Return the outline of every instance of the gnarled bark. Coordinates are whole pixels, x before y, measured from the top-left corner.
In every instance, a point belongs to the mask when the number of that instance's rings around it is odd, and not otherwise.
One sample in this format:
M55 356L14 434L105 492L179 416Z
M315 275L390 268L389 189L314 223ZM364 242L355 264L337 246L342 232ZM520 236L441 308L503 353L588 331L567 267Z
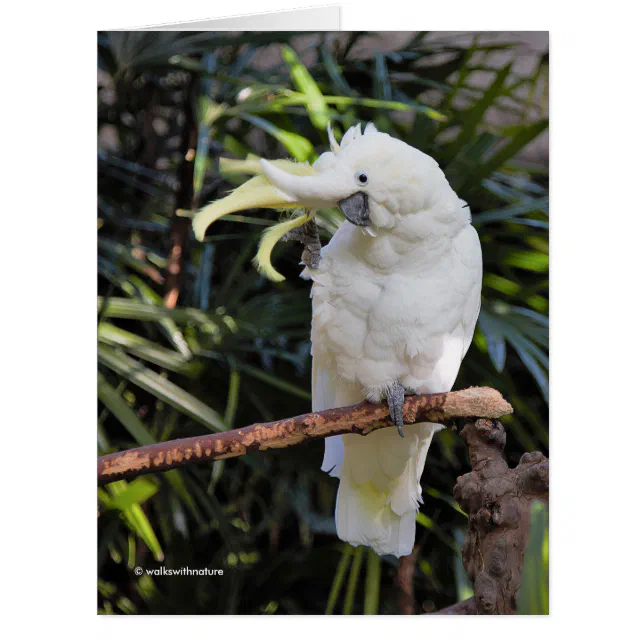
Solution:
M468 447L473 472L460 476L454 489L455 500L469 516L469 525L463 548L463 564L474 587L474 602L478 614L516 614L517 604L524 554L530 526L530 506L535 499L548 503L549 481L549 460L539 452L525 453L516 468L510 469L503 457L506 435L502 424L496 420L480 419L466 425L460 433Z

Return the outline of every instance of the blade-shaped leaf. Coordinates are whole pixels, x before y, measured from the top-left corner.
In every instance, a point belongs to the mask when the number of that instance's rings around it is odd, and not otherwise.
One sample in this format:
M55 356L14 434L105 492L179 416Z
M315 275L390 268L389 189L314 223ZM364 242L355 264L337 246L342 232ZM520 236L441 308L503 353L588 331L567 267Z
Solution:
M346 543L343 546L342 555L338 564L327 603L325 614L329 615L333 614L335 606L339 597L340 592L348 568L353 556L353 548L350 544Z
M347 586L343 610L343 612L346 616L352 614L358 583L359 576L361 571L364 554L364 546L358 546L353 549L353 554L352 563Z
M309 140L299 134L279 127L267 120L261 117L247 113L242 113L240 117L262 130L279 141L296 160L302 162L307 161L312 156L314 149ZM307 104L309 99L306 99Z
M183 389L165 379L155 372L147 368L141 363L122 353L102 344L98 348L99 361L123 377L205 426L212 431L226 431L228 428L222 418L211 408Z
M134 481L129 483L124 487L110 488L111 494L107 500L103 499L108 509L117 509L123 511L127 510L131 505L143 503L157 493L159 486L152 477L140 477Z
M149 445L156 442L154 437L145 425L117 391L109 384L103 375L99 370L98 375L98 398L121 423L139 445Z
M320 130L324 130L327 124L330 120L330 114L323 96L316 82L306 68L301 62L296 53L289 45L282 48L282 56L289 68L289 72L292 80L298 90L307 97L306 109L314 126Z
M367 555L366 580L365 583L364 615L377 615L379 611L380 580L381 578L381 558L370 548Z
M526 615L549 615L549 556L548 533L548 513L547 508L543 503L534 502L531 507L531 515L529 536L524 558L520 591L519 589L518 613Z
M166 348L145 338L119 328L107 322L101 322L98 327L98 340L112 346L119 347L143 359L151 362L166 369L187 375L197 376L201 368L197 362L188 360L181 354Z

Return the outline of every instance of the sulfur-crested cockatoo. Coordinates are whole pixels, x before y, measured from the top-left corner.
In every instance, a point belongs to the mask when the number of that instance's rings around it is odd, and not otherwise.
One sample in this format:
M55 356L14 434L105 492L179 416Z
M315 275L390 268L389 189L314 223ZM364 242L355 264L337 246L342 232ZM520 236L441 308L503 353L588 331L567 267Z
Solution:
M338 145L329 127L330 152L323 153L312 166L283 161L255 161L257 175L226 198L203 209L193 221L197 237L202 237L207 226L222 214L250 207L303 208L306 214L276 226L272 244L287 231L305 244L303 276L312 278L313 321L311 334L313 363L312 386L313 411L387 399L394 426L362 436L350 434L326 439L322 469L340 480L335 514L338 537L351 544L371 546L378 554L409 555L414 545L416 513L422 500L420 482L432 436L442 425L421 423L403 427L402 407L405 393L442 393L451 390L471 341L480 307L482 264L480 244L468 206L456 195L434 159L368 124L363 134L359 125L349 128ZM315 208L339 207L346 220L321 250L312 216ZM281 278L269 264L263 268L274 279ZM267 262L260 247L260 264Z

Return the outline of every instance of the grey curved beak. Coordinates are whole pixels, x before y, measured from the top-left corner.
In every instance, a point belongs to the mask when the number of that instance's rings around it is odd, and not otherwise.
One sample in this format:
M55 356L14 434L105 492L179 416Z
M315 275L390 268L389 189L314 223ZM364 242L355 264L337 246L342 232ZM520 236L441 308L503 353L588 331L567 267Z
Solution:
M357 192L350 196L339 201L338 205L344 216L348 221L355 225L364 227L370 225L370 216L368 196L365 192Z

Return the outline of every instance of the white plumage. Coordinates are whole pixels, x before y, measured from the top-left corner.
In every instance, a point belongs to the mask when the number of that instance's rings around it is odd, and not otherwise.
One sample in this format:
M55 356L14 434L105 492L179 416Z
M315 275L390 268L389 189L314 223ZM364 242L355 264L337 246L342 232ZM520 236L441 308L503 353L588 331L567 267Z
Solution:
M331 150L321 155L313 167L287 162L248 161L254 172L262 172L225 198L202 209L192 223L200 240L209 224L225 214L246 207L298 208L313 209L339 206L347 219L303 276L312 278L313 319L312 328L313 379L313 411L354 404L364 400L401 399L401 386L421 394L450 391L472 338L480 305L482 266L480 243L470 221L469 207L453 192L436 161L416 149L379 131L370 123L362 134L358 125L348 129L339 145L328 130ZM378 554L409 555L414 545L416 512L422 500L420 481L431 440L440 425L425 423L405 427L403 439L392 426L365 436L349 435L327 439L322 469L340 479L336 508L337 535L351 544L371 546ZM270 254L269 250L258 254L260 266ZM264 273L280 277L264 265Z
M322 252L321 268L311 271L313 308L312 343L313 364L313 411L359 403L363 399L381 400L395 379L418 394L450 391L471 341L480 305L482 264L479 238L470 224L470 211L454 193L433 159L383 133L360 138L353 135L334 159L352 169L369 168L369 183L365 189L370 198L374 237L364 235L361 228L345 221ZM348 435L326 439L323 470L340 479L336 508L338 537L354 545L370 545L378 554L408 555L414 548L415 516L422 498L419 483L432 436L442 426L426 423L406 427L402 440L393 426L364 436Z

